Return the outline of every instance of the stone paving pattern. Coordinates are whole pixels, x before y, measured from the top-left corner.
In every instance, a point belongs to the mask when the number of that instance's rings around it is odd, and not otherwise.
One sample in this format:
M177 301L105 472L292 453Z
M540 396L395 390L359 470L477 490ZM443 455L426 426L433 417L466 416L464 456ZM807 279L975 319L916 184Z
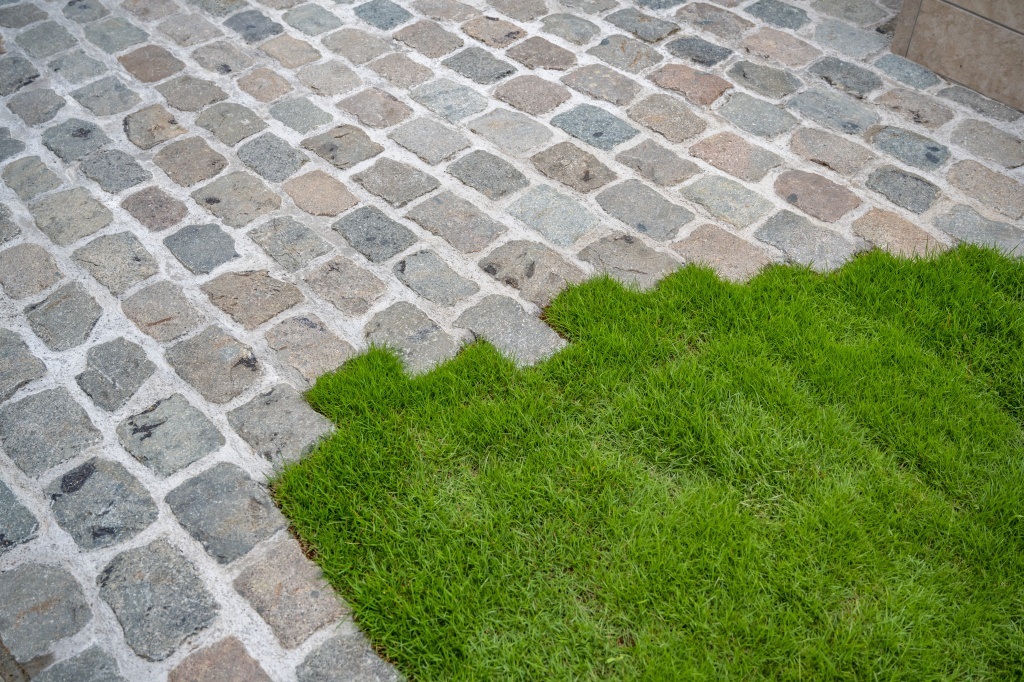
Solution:
M1020 115L886 51L900 0L431 0L347 2L288 0L0 0L0 641L0 673L13 679L66 680L389 680L397 673L376 655L289 533L264 484L276 466L299 457L330 429L300 398L310 382L372 343L396 347L415 373L453 356L462 343L481 336L524 364L546 357L565 343L539 320L540 310L564 287L601 272L644 288L685 263L708 263L727 279L744 280L769 263L789 261L827 271L873 245L907 257L968 240L1024 254L1024 121Z

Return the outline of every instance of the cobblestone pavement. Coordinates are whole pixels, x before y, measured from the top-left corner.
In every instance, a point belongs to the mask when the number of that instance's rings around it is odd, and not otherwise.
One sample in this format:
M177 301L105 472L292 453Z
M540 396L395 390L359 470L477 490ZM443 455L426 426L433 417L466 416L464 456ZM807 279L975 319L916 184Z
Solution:
M329 427L299 396L312 379L374 342L399 348L414 372L453 356L462 342L481 335L525 363L546 356L563 343L537 316L561 287L602 271L645 288L685 262L709 262L725 277L742 280L767 263L789 260L829 270L871 245L910 255L968 240L1024 252L1024 122L1019 114L886 52L899 0L711 0L502 0L333 3L329 0L154 0L0 1L0 316L0 674L44 680L174 679L375 680L397 676L373 652L286 529L263 484L278 463L297 458Z

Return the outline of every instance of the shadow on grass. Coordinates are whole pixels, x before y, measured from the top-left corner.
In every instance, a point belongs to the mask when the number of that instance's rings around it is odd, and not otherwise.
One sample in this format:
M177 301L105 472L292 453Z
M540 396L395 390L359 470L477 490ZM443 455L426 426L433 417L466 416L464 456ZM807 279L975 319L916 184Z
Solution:
M517 369L486 343L474 344L431 373L410 380L393 354L375 349L318 380L308 400L339 426L334 436L273 483L276 499L377 648L414 679L1020 678L1024 673L1024 542L1021 509L1024 492L1024 264L977 248L959 248L934 258L907 262L872 251L826 277L795 267L771 267L745 286L722 283L708 270L686 267L644 294L600 278L565 291L546 312L548 320L572 345L536 368Z

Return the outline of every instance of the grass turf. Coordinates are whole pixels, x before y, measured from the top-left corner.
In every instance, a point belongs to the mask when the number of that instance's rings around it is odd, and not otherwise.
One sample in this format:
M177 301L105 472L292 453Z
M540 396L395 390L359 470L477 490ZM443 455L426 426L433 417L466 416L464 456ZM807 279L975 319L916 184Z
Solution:
M412 679L987 679L1024 677L1024 543L1021 507L1024 497L1024 264L980 249L960 248L934 259L903 262L873 251L827 277L791 267L772 267L745 286L722 283L710 271L686 267L643 295L601 278L564 292L547 311L547 320L573 344L536 368L517 370L486 343L475 344L435 372L409 380L392 354L374 350L317 381L308 399L339 425L335 436L274 481L275 497L378 649Z

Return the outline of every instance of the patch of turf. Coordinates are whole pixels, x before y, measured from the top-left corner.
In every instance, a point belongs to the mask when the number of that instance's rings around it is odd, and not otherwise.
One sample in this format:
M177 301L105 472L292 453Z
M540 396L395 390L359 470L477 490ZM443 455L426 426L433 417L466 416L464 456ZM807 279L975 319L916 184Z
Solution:
M981 249L961 248L927 261L900 261L872 252L827 277L791 267L772 267L745 286L722 283L708 270L685 268L645 295L599 279L564 292L547 311L547 320L573 344L537 368L518 370L481 342L430 374L409 380L392 354L374 350L319 380L308 399L339 425L336 435L274 482L276 498L377 647L413 679L1020 679L1024 674L1024 433L1024 264Z

